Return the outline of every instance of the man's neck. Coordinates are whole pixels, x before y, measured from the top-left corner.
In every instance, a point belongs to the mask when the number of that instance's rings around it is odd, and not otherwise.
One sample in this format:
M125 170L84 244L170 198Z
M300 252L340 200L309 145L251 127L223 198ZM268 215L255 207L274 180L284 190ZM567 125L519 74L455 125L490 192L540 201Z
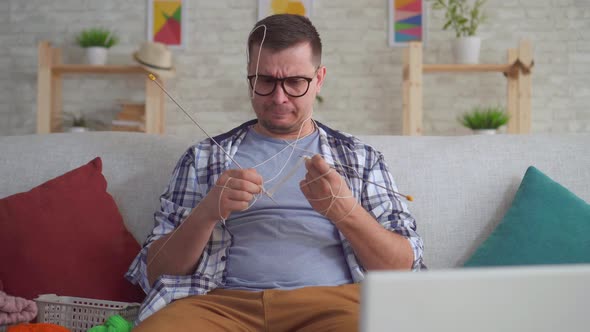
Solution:
M310 120L307 120L302 129L297 128L297 130L289 133L279 133L273 132L263 127L259 122L255 124L252 128L259 134L273 138L279 139L292 140L300 139L308 136L312 134L316 131L317 127L314 121Z

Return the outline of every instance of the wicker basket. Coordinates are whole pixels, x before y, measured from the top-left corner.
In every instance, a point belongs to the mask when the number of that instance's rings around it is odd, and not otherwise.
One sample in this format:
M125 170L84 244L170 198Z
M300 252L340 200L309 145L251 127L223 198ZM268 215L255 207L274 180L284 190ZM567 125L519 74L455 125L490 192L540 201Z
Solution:
M44 294L35 299L38 309L37 322L42 323L51 323L66 327L73 332L84 332L94 326L103 324L111 315L119 315L128 320L133 321L137 317L140 303L133 303L99 300L76 297L58 296L54 294Z

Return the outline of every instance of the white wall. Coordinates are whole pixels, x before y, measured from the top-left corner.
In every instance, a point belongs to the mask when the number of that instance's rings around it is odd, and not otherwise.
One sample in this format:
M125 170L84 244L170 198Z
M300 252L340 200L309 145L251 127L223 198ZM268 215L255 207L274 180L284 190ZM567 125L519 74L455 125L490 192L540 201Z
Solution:
M533 43L535 59L533 78L533 132L590 132L590 33L590 0L489 0L486 7L490 20L479 29L483 39L482 62L501 63L506 60L506 49L517 46L519 38L529 38ZM316 117L327 124L354 134L401 134L401 49L387 47L387 0L316 0L312 20L320 32L324 45L324 63L328 69L327 82L322 92L325 102L316 107ZM122 63L131 61L129 56L146 37L147 1L83 0L0 0L0 135L28 134L35 132L37 43L45 39L62 48L65 62L82 62L82 52L73 42L77 32L83 28L100 25L115 28L121 36L121 44L112 49L111 62ZM169 84L169 91L213 134L229 129L253 117L247 95L245 75L245 39L257 17L257 0L212 1L208 0L186 0L189 20L188 48L174 51L178 74ZM457 116L472 106L482 104L505 104L506 81L501 74L429 74L424 77L424 114L426 135L453 135L467 132L455 121ZM120 99L142 100L143 96L143 78L119 76L87 76L83 79L71 78L64 82L64 110L69 111L81 110L93 118L108 121L118 111L116 101ZM449 31L442 31L442 12L430 12L425 62L451 62L448 40L454 35ZM189 135L197 128L168 100L167 133Z

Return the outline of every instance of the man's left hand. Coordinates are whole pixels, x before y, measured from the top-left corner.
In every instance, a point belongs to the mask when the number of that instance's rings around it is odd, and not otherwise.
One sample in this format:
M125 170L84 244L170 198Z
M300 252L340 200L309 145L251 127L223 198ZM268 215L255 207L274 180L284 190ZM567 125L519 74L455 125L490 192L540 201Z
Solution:
M301 191L308 200L314 210L323 215L335 223L340 221L351 213L356 204L356 200L353 196L343 177L334 169L330 167L326 161L318 154L306 160L305 165L307 172L304 180L300 182Z

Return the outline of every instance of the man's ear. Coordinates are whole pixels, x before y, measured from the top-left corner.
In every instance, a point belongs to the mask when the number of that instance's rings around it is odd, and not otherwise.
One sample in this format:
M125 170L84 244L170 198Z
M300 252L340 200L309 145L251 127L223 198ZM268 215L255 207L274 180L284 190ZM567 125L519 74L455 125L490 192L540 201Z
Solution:
M317 79L317 93L319 93L324 82L324 80L326 75L326 71L327 71L325 66L320 66L320 68L318 70L316 75Z

